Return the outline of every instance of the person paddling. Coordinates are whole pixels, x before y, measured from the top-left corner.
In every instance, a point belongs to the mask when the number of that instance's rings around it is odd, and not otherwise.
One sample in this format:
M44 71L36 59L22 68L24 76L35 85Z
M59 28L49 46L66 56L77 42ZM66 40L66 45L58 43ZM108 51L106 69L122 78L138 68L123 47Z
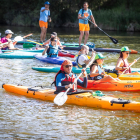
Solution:
M132 64L129 64L127 58L129 57L129 53L132 51L130 50L129 49L127 46L125 46L121 48L120 56L118 60L116 65L115 70L119 70L117 71L121 74L124 70L125 72L125 74L131 73L131 68L128 66ZM134 62L137 62L137 60L134 60Z
M85 45L84 44L81 48L80 53L76 59L77 66L80 68L82 68L86 67L87 64L92 60L93 60L93 59L95 56L95 51L92 51L92 54L90 59L89 60L87 56L89 52L89 47Z
M44 51L43 51L42 55L46 55L45 54L47 51L47 57L57 57L58 55L58 45L55 43L57 42L57 38L56 37L52 37L54 38L51 38L51 44L50 44L46 46Z
M1 49L2 50L19 50L19 49L14 47L14 44L15 46L17 42L16 41L14 42L11 41L13 40L9 39L13 36L11 35L14 34L11 30L7 29L5 32L5 34L6 36L2 38L1 39L1 43L6 43L7 41L7 44L2 46Z
M56 32L52 32L51 35L51 36L50 40L49 38L45 43L44 41L43 45L50 45L51 43L51 41L50 41L52 37L53 39L53 37L57 38L57 44L60 48L61 50L62 46L62 45L59 38L58 39L57 34Z
M89 4L88 6L88 2L84 2L83 7L83 8L79 10L78 16L79 22L79 29L80 33L79 40L79 47L81 45L82 39L84 35L85 32L85 36L84 45L86 45L88 39L90 27L89 28L88 19L90 19L91 17L92 23L93 21L95 27L97 27L97 25L94 18L91 10L89 9L88 8Z
M82 71L83 71L84 80L82 81L79 79L77 80L73 86L72 85L72 84L76 78L76 76L73 72L72 74L72 62L69 60L65 60L62 64L60 69L58 73L56 74L55 79L53 83L54 83L56 87L56 90L55 94L57 94L61 92L65 92L69 87L70 89L69 93L70 92L76 92L77 90L77 84L85 88L87 87L87 74L84 68Z
M111 81L116 81L120 80L116 78L116 79L108 75L106 75L104 70L102 66L103 62L104 62L104 58L106 58L100 53L98 53L97 55L96 53L95 60L91 66L90 67L90 75L88 75L88 79L91 80L95 80L108 81L106 80Z

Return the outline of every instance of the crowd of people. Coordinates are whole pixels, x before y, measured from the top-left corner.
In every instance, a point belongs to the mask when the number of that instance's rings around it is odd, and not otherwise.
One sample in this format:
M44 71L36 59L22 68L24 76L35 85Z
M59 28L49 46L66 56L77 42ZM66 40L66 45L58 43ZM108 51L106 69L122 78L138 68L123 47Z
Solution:
M102 66L104 62L104 58L105 58L101 53L97 53L93 50L90 58L88 58L89 48L86 44L88 39L90 27L89 28L88 20L91 19L94 24L95 28L97 25L93 16L92 12L88 7L88 3L84 1L83 8L78 12L79 26L80 35L79 38L79 45L81 48L79 54L76 59L77 67L81 68L83 73L84 78L82 82L79 78L76 82L76 76L72 71L72 62L69 60L65 60L62 64L59 72L56 74L54 82L56 87L56 93L58 93L62 91L66 91L69 87L70 88L70 92L75 92L77 89L77 84L81 86L86 88L87 86L87 80L100 80L104 81L105 80L116 81L120 80L118 78L114 78L106 74L105 71ZM48 21L51 22L50 12L49 7L50 3L47 1L46 3L45 1L45 6L41 8L40 13L39 25L41 29L40 40L41 43L43 43L44 50L42 54L43 55L47 54L47 57L58 57L58 54L59 50L63 48L63 47L58 36L56 32L51 33L51 38L46 41L45 42L47 27L48 29ZM126 46L125 46L121 48L120 58L119 56L115 69L120 73L124 72L125 70L125 73L131 73L130 64L127 59L128 59L130 51L128 47ZM5 32L5 37L1 38L0 43L0 49L3 50L11 50L18 49L13 46L18 42L14 42L10 39L14 33L10 30L8 28ZM90 73L88 76L86 70L86 65L88 64L91 63L90 68ZM81 46L81 44L84 33L85 33L85 36L84 45ZM72 83L74 82L75 84Z

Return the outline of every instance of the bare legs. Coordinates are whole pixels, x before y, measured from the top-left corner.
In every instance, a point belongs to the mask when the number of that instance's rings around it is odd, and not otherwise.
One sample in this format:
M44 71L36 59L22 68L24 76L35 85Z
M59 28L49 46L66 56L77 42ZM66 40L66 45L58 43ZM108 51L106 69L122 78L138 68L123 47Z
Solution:
M82 39L84 35L84 32L85 32L85 36L84 45L86 45L89 35L89 31L85 31L80 31L79 42L79 47L81 45Z
M41 28L40 41L42 42L43 41L44 43L46 36L47 28L43 27L41 27Z

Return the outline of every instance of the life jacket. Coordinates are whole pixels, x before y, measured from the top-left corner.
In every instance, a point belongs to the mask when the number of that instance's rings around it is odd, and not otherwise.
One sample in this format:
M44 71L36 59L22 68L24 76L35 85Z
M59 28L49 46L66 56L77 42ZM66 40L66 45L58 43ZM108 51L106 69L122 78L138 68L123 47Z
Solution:
M98 73L100 74L94 77L90 77L90 75L88 75L88 79L91 80L99 80L105 77L104 76L103 74L102 76L102 72L104 72L104 70L102 66L103 65L98 65L97 63L93 63L90 67L90 72L93 65L96 65L98 68Z
M79 59L79 57L84 54L80 54L80 55L78 55L78 57L76 58L76 63L79 68L85 68L86 67L86 64L81 65L79 64L78 59ZM86 56L86 57L88 57ZM88 59L88 58L87 59Z
M50 44L48 49L47 52L47 57L57 57L58 55L58 46L56 45L57 46L53 46Z
M76 78L74 73L72 72L70 77L68 73L67 75L64 71L60 70L59 70L55 77L55 79L53 83L51 84L54 84L56 88L56 92L57 92L56 81L57 76L61 73L65 75L65 79L64 77L62 81L61 80L61 85L64 86L71 84L73 84L73 88L68 91L71 92L76 92L77 90L77 80L75 84L72 83L74 82ZM63 92L67 91L65 90L61 91Z
M125 71L125 69L123 70L119 70L122 74L123 72L124 70L125 72L126 73L131 73L131 68L129 66L128 60L127 63L123 60L125 59L122 59L124 64L122 67L129 67L129 69Z

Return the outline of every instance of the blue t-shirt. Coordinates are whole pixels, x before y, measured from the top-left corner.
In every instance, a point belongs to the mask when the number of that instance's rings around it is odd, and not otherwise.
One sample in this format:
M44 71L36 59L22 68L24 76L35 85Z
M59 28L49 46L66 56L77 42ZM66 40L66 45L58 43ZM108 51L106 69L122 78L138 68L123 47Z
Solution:
M42 7L40 11L40 18L39 20L46 22L47 22L48 18L49 15L50 17L50 10L46 10L43 12L41 12L44 8L45 10L45 7Z
M83 19L79 19L79 23L86 24L88 24L88 20L86 18L90 19L90 18L92 15L92 11L90 9L84 10L85 9L80 9L78 14L81 14L82 18L83 16L87 17ZM83 11L83 12L82 13L82 11Z

